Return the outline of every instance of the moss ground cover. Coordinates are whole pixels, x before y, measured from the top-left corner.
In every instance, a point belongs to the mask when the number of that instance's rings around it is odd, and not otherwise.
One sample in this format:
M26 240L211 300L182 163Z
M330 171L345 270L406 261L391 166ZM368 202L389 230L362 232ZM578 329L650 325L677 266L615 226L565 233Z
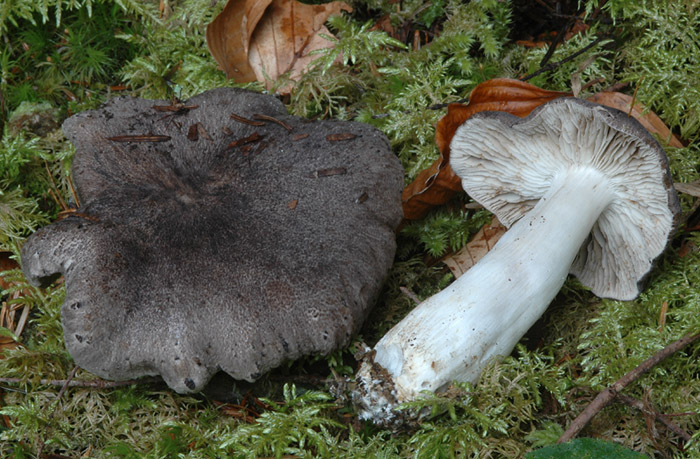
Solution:
M650 277L647 289L635 302L599 300L572 278L513 354L490 366L477 385L457 384L445 393L414 403L431 414L419 424L395 433L358 421L346 396L345 376L353 376L355 346L283 366L254 384L237 383L225 404L221 393L181 397L155 382L119 387L70 387L61 395L51 380L66 380L74 366L63 344L59 309L64 295L60 284L43 290L26 285L18 268L3 271L2 302L31 311L17 349L5 349L0 360L0 377L22 381L0 383L0 457L34 457L38 452L90 457L285 457L518 457L535 448L550 445L595 394L673 340L700 329L700 234L682 228ZM337 52L322 56L283 99L290 112L307 117L349 119L371 123L386 133L405 168L407 182L438 157L433 125L445 113L442 104L463 99L475 85L492 77L518 77L538 70L546 56L549 63L562 62L529 81L550 90L571 90L572 80L582 82L582 97L615 85L657 113L687 146L667 149L674 181L688 183L700 179L700 6L694 1L589 0L581 3L583 31L562 42L550 57L547 48L522 45L542 34L565 29L579 7L575 2L476 0L400 1L356 0L353 14L331 19L328 25L337 38ZM187 0L172 2L117 0L0 0L0 125L0 251L16 257L26 235L57 217L63 206L75 205L69 182L72 147L57 128L64 118L120 94L154 98L186 98L212 87L231 86L208 53L203 30L223 7L223 1ZM697 457L700 453L700 348L696 344L670 357L624 391L670 419L693 438L688 442L635 408L617 402L604 409L583 432L652 456ZM449 251L458 249L490 218L486 212L465 209L463 194L420 221L407 225L399 235L396 261L382 295L357 341L372 344L416 304L454 280L438 259ZM690 227L697 226L694 197L680 195ZM75 381L91 380L93 376L78 370ZM385 30L391 31L405 46L395 46ZM260 92L260 84L244 85ZM392 27L373 28L380 21Z

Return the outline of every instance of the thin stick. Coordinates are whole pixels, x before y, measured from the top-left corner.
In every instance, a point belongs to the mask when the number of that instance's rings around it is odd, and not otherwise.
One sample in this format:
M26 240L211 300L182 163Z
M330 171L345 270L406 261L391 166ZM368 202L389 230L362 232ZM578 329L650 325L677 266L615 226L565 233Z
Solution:
M287 130L289 132L293 131L293 127L287 123L283 121L268 115L260 114L255 114L251 117L256 120L269 121L277 124L281 126Z
M75 202L77 208L80 208L81 204L74 186L71 176L67 176L67 181L70 187L71 192Z
M68 387L91 388L106 389L138 384L154 384L163 380L158 377L148 377L146 378L135 379L120 381L108 381L100 379L84 380L75 380L71 379L59 380L41 379L38 384L43 385L63 387L64 385ZM28 382L25 378L15 378L1 377L0 383L11 384L23 384Z
M649 358L644 361L634 369L623 376L610 386L598 394L596 397L584 410L569 426L562 436L558 439L557 443L562 443L570 440L576 437L581 430L588 424L593 417L606 406L627 386L649 370L654 366L674 353L695 341L700 339L700 333L693 335L689 334L670 344Z
M630 103L630 108L627 115L630 117L632 116L632 112L636 103L636 101L638 90L642 83L644 79L644 77L642 77L636 86L634 90L632 100Z
M607 35L601 35L595 40L578 51L570 55L559 61L553 63L549 63L542 67L538 70L528 75L524 76L519 79L522 81L526 81L542 73L552 70L565 63L572 60L595 46L608 37Z
M565 25L559 30L555 38L551 43L545 55L540 62L540 68L544 67L548 63L557 47L562 41L565 35L567 30L573 25L574 21L573 19L569 19Z
M48 162L44 159L44 164L50 180L52 186L55 191L55 195L54 198L62 209L63 210L69 209L67 205L60 194L55 182L52 174L49 168ZM49 190L50 192L53 190Z
M643 402L632 397L622 394L618 394L617 397L624 403L643 412L647 412L653 415L657 420L663 424L670 430L674 432L686 442L691 440L692 436L686 432L676 424L671 421L667 416L649 407L645 406Z

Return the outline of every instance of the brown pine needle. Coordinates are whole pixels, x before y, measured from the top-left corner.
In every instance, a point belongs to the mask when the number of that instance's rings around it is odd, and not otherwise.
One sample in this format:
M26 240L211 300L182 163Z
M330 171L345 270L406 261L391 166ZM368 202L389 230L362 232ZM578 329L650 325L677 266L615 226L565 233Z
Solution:
M57 203L63 211L67 210L69 207L62 198L49 167L48 162L44 159L44 163L52 188L49 192L53 198Z

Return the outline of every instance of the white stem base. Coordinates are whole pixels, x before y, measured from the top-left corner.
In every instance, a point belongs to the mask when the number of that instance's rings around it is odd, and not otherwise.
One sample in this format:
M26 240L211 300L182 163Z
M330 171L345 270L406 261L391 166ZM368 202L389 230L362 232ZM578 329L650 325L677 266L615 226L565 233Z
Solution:
M602 211L613 201L614 194L604 177L591 168L581 167L561 172L555 177L549 191L527 215L513 225L488 254L466 273L441 292L422 302L380 340L361 366L357 376L359 394L355 397L364 418L384 423L396 404L415 399L423 391L435 391L454 381L475 381L491 358L510 354L515 345L542 314L563 285L575 257Z

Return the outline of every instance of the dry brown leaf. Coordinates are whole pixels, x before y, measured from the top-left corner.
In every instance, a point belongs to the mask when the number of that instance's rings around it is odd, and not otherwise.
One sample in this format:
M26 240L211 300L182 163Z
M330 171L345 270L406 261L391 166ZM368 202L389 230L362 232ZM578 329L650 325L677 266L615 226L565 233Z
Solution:
M27 322L30 308L29 304L13 304L3 301L0 305L0 326L8 329L17 336L20 336ZM0 290L7 289L13 285L2 278L2 273L6 271L19 268L18 262L10 258L11 254L8 252L0 252ZM4 349L14 349L19 345L12 337L0 336L0 352ZM22 291L16 291L10 294L10 299L16 299L26 292Z
M489 224L484 225L464 247L457 252L444 257L441 261L447 265L456 278L460 277L463 274L481 259L485 255L489 252L504 233L506 229L494 216Z
M207 28L207 42L212 55L229 77L238 82L262 81L269 90L281 74L291 71L290 79L298 80L304 69L317 57L308 53L315 50L332 47L333 43L323 38L321 34L331 35L324 23L331 15L340 14L341 10L352 11L351 7L341 1L318 5L312 5L301 3L295 0L229 0L223 11ZM287 87L278 91L285 92L291 88Z
M547 101L564 96L570 96L570 93L550 91L544 90L528 83L513 79L500 78L489 80L479 85L471 92L468 104L450 104L446 115L439 120L436 129L436 141L442 156L427 169L423 171L402 192L404 219L413 220L423 218L431 208L445 203L458 191L462 189L460 180L449 166L449 144L456 130L467 118L480 111L503 111L522 117L527 116L533 109Z
M677 148L682 148L683 144L681 142L655 113L647 110L641 103L635 103L634 108L630 111L634 98L626 94L618 92L601 92L588 98L589 101L601 104L609 107L614 108L629 114L638 120L647 130L653 134L657 134L660 138L665 140L670 145Z
M248 61L251 38L256 27L272 0L229 0L224 9L208 26L206 32L207 44L211 54L229 78L239 82L248 82L256 80L256 75Z
M319 57L308 53L315 50L334 47L334 44L320 35L332 35L324 24L329 16L339 14L343 10L350 12L352 8L344 2L335 2L317 5L304 4L294 0L273 0L254 31L249 52L249 62L258 80L265 83L268 90L279 76L291 70L290 76L291 80L297 80L309 64ZM290 87L280 89L280 92L288 92Z
M10 258L11 254L10 252L0 252L0 290L6 289L11 285L6 282L1 274L5 271L18 268L19 267L16 261Z
M675 183L674 186L677 191L695 197L700 197L700 181L694 181L696 182L684 183Z

